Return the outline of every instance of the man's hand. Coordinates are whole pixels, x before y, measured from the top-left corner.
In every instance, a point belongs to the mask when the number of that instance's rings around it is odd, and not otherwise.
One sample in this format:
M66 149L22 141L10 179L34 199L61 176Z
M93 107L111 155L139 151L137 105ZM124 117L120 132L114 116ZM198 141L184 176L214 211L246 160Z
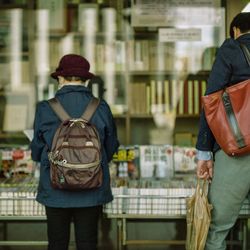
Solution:
M197 177L201 179L211 180L213 176L213 160L198 160L197 167Z

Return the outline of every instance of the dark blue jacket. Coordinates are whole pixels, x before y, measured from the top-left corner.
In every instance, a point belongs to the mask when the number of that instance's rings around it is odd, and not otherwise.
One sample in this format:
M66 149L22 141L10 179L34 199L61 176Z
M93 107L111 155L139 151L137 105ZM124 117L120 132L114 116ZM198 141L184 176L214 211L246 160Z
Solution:
M242 51L240 47L240 43L245 44L250 51L250 34L245 34L236 39L226 39L222 45L219 49L208 80L208 84L205 95L215 92L224 88L230 84L234 84L239 82L250 78L250 67L249 67ZM202 111L200 119L200 127L196 147L198 150L205 151L211 151L215 152L219 149L219 145L217 144L213 135L209 127L205 118L204 111Z
M59 119L49 105L47 101L40 102L37 106L34 124L34 138L31 143L32 160L40 162L40 177L37 197L37 201L47 206L56 207L85 207L101 205L111 201L113 197L111 191L108 164L119 145L117 138L116 128L111 111L107 103L103 99L91 119L91 121L96 127L99 132L102 148L103 183L101 187L95 190L73 191L65 191L53 189L50 180L50 170L48 158L48 151L51 147L54 134L60 123ZM55 96L57 97L64 108L71 117L76 118L80 117L85 109L92 96L92 94L89 89L83 86L73 86L68 85L58 90Z

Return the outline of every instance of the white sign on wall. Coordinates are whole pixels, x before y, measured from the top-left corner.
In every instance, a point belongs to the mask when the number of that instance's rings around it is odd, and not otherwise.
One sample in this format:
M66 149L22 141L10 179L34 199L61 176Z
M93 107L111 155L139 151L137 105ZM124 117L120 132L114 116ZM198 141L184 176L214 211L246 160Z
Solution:
M159 41L162 42L170 42L189 41L201 41L201 29L195 28L187 29L165 28L160 28L159 31Z
M158 27L180 25L190 25L194 24L207 25L220 25L223 16L221 15L220 0L155 0L133 0L132 5L132 17L131 15L132 26L137 27L142 27L146 26L151 27Z

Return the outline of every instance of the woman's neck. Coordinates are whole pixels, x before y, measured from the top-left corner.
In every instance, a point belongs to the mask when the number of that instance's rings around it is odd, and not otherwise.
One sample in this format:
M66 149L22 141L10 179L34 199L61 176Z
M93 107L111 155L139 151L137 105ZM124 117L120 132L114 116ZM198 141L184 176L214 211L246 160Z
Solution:
M85 83L84 82L76 81L66 81L63 83L58 85L58 89L62 88L64 86L69 86L67 85L74 86L79 86L77 85L85 86Z

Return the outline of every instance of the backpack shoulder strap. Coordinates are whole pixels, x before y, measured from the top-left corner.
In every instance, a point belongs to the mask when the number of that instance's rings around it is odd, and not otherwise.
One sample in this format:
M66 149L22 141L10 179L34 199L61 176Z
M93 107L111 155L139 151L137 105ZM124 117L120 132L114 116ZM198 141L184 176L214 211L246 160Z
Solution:
M247 45L241 44L240 45L240 46L243 52L249 66L250 66L250 53L247 47L245 46Z
M60 119L62 121L63 121L67 120L71 118L68 114L64 109L61 104L57 98L52 98L48 100L48 102L50 106Z
M87 107L81 117L83 119L87 121L89 121L90 120L92 116L95 112L100 102L100 99L93 97L88 104Z

